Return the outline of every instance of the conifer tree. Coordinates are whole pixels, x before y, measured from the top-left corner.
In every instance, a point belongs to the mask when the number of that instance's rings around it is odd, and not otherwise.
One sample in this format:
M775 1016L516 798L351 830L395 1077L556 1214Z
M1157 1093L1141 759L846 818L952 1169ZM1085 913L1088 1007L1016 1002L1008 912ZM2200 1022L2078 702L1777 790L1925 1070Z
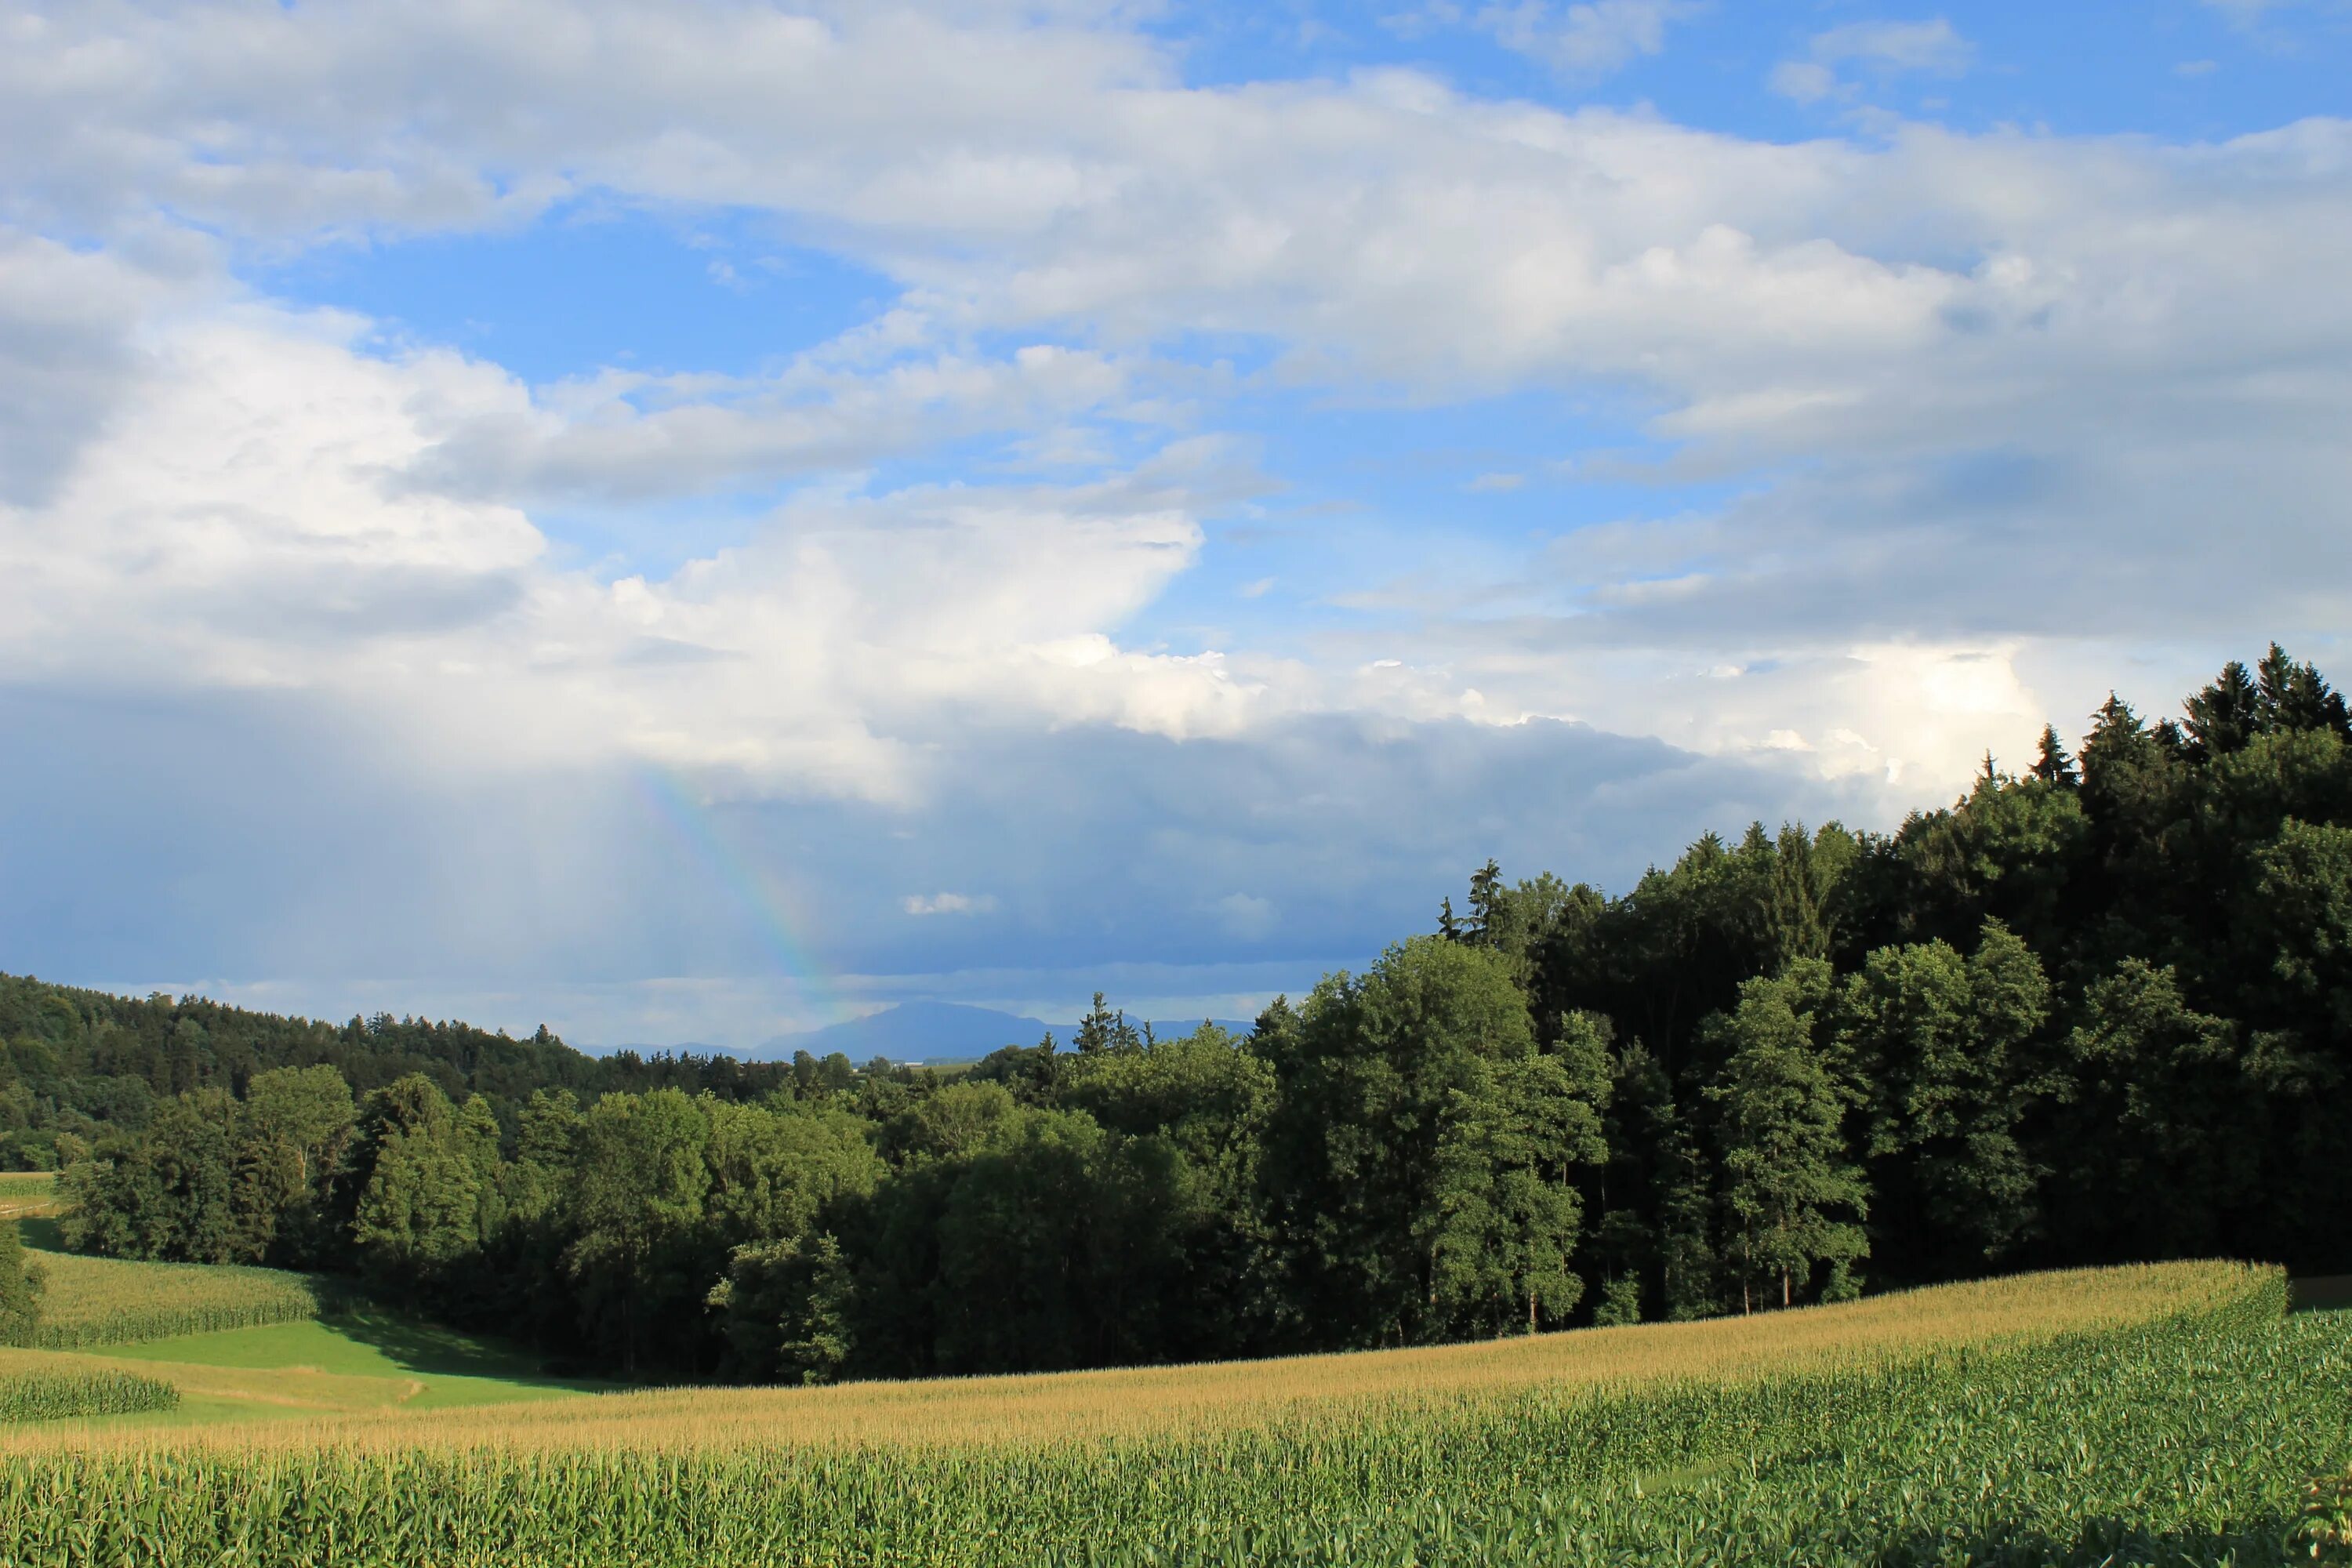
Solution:
M2340 736L2352 737L2352 722L2347 722L2347 705L2312 665L2293 660L2275 641L2257 666L2257 689L2262 729L2268 731L2328 731Z
M2033 777L2052 785L2071 788L2080 784L2080 776L2073 759L2067 752L2054 725L2046 723L2039 743L2039 753L2032 770Z
M2263 697L2246 667L2237 659L2227 662L2214 681L2187 700L2184 727L2191 743L2192 752L2200 761L2242 750L2264 726Z

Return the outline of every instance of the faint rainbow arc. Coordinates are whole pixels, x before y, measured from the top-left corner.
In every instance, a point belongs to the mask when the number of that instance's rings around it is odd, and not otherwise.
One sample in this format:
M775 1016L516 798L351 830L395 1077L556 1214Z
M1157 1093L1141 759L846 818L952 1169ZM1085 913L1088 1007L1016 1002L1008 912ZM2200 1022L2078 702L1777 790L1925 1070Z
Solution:
M635 771L640 799L732 895L749 915L773 964L792 984L803 1003L815 1010L817 1025L839 1022L851 1016L840 1000L835 984L802 938L782 899L761 884L750 868L745 857L726 841L708 807L698 805L675 779L657 768L646 765Z

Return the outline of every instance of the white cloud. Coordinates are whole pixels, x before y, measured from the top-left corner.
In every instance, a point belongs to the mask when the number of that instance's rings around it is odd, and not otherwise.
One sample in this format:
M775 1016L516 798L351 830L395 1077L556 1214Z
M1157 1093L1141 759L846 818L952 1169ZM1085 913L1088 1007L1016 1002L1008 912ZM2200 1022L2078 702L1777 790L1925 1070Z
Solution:
M1770 73L1769 81L1774 92L1801 103L1813 103L1828 97L1837 89L1837 74L1829 67L1815 61L1790 61L1778 63Z
M646 756L758 788L910 799L957 726L1119 725L1164 735L1235 735L1300 712L1346 708L1414 721L1475 709L1489 722L1568 713L1739 752L1782 729L1807 738L1811 763L1929 773L1982 731L2054 700L2050 649L2135 648L2341 624L2352 331L2352 125L2325 119L2211 144L1895 127L1883 139L1769 144L1628 113L1481 100L1414 71L1198 89L1115 12L839 8L812 17L693 4L653 11L514 0L500 5L100 8L43 16L0 50L0 176L18 223L102 237L102 252L24 238L0 262L1 354L21 367L0 446L12 464L0 651L8 673L311 689L399 711L430 732L549 755ZM1128 627L1208 546L1202 521L1248 489L1245 464L1199 445L1100 480L801 494L734 544L658 572L589 571L541 536L551 498L627 500L842 469L979 431L1027 437L1030 460L1098 465L1087 421L1137 418L1156 346L1190 332L1244 335L1277 354L1268 383L1392 390L1426 401L1536 388L1593 397L1642 421L1654 462L1580 456L1580 478L1749 481L1716 517L1627 520L1540 557L1393 563L1415 591L1342 628L1286 629L1282 659L1237 640L1165 648ZM538 389L459 355L362 353L362 322L271 310L221 284L217 259L173 268L133 256L183 214L245 246L299 246L342 235L509 225L583 190L622 203L751 209L898 281L905 292L859 333L760 378L607 376ZM1968 43L1942 20L1830 28L1786 85L1827 99L1841 74L1965 69ZM1596 5L1492 15L1580 70L1661 47L1671 8ZM1927 703L1947 667L1990 660L1999 705ZM1698 683L1689 672L1732 665L1799 676Z
M1801 103L1813 103L1832 97L1853 98L1854 88L1840 79L1837 67L1857 65L1883 78L1904 72L1920 72L1947 78L1963 75L1974 59L1974 47L1944 18L1911 22L1867 21L1841 25L1813 36L1805 59L1784 61L1775 67L1769 80L1776 92Z
M882 458L983 432L1018 430L1121 405L1130 370L1117 358L1089 350L1036 343L995 360L947 353L853 366L807 355L779 372L754 377L610 373L544 390L503 410L478 410L447 426L417 479L436 489L519 498L581 498L624 502L760 483L815 471L860 469Z
M659 577L603 578L556 558L524 510L441 486L446 431L544 416L496 369L434 351L386 361L353 352L351 319L244 306L158 331L104 433L88 441L39 504L0 510L0 672L14 679L105 679L182 691L218 687L320 692L392 716L444 755L577 761L619 754L739 779L743 786L900 798L923 785L923 740L944 722L1111 723L1176 734L1227 732L1265 704L1268 673L1211 650L1187 655L1125 648L1108 634L1192 562L1202 542L1194 506L1252 482L1214 441L1182 442L1122 476L1066 487L936 487L877 497L808 494L778 510L751 540Z
M1973 48L1944 17L1915 22L1866 21L1843 25L1816 35L1811 46L1813 58L1827 63L1860 61L1897 69L1951 74L1965 69L1973 57Z
M910 895L902 900L902 907L908 915L921 917L942 915L971 915L991 912L997 908L997 900L991 895L971 895L944 891L934 895Z
M1478 24L1506 47L1541 60L1572 78L1597 78L1618 71L1639 58L1662 53L1668 25L1699 16L1706 7L1694 0L1582 0L1557 8L1547 0L1516 0L1515 4L1489 5L1477 15Z

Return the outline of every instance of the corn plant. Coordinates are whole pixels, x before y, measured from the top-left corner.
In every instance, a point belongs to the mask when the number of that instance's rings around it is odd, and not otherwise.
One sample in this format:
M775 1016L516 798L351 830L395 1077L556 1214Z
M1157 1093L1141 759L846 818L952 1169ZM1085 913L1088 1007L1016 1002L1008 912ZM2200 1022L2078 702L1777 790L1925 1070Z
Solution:
M136 1414L176 1408L181 1397L174 1386L157 1379L112 1369L75 1368L63 1370L24 1372L0 1377L0 1422L26 1422Z

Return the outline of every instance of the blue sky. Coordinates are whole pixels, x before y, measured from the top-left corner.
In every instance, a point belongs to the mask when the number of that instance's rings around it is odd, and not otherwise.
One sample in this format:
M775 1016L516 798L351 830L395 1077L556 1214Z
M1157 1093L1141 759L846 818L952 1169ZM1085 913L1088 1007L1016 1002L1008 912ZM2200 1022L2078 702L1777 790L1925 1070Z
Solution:
M913 995L1068 1015L1098 985L1151 1014L1237 1016L1417 928L1486 856L1622 888L1700 831L1792 817L1887 827L2117 688L2150 708L2270 638L2342 662L2352 412L2352 8L2332 0L1923 7L1665 0L1203 7L1078 0L818 6L498 4L13 6L0 90L0 713L21 760L0 777L0 969L326 1014L420 1010L583 1040L747 1044Z

